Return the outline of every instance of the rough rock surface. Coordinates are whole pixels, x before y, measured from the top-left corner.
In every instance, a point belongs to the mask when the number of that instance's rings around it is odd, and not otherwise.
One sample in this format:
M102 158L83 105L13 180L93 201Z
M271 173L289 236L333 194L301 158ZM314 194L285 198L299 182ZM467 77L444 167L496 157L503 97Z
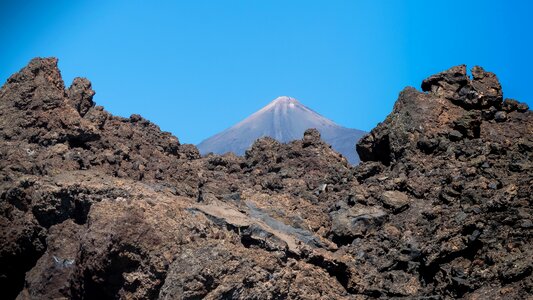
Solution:
M390 298L427 299L465 298L470 299L526 299L533 296L532 190L533 184L533 115L524 103L502 97L502 90L495 75L475 66L470 77L462 65L425 79L421 92L409 87L402 91L392 113L356 146L363 163L355 168L320 139L318 131L309 129L302 139L285 145L267 137L256 141L243 158L230 154L201 157L194 146L180 144L178 139L136 114L128 118L114 117L94 103L90 81L78 78L66 90L55 60L38 58L8 80L0 91L0 286L4 298L33 299L65 298L78 299L347 299Z

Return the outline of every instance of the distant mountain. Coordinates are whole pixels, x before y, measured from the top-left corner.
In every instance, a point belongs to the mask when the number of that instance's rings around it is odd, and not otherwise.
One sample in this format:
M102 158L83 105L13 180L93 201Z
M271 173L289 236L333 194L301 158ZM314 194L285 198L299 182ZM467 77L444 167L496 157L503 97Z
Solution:
M266 106L239 123L201 142L197 147L202 155L212 152L218 154L232 152L241 156L253 143L257 138L268 136L284 143L302 138L304 131L309 128L315 128L321 133L322 139L331 145L338 152L344 155L351 164L359 164L359 158L355 150L355 143L367 133L360 130L347 128L339 125L308 108L292 97L283 96L277 98Z

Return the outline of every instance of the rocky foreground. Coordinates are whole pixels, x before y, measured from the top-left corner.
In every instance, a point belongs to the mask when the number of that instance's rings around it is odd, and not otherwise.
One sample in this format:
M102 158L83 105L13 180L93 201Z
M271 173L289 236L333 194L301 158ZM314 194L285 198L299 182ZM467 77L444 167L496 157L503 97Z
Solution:
M363 163L355 168L320 139L317 130L307 130L302 140L283 145L270 138L259 139L243 158L232 155L201 157L194 146L184 144L137 114L127 118L115 117L93 103L94 92L88 79L76 78L67 90L57 67L57 59L35 59L8 80L0 91L0 285L3 299L44 299L55 298L84 299L352 299L385 298L434 299L462 298L473 299L525 299L533 297L532 193L533 189L533 115L526 105L510 99L503 100L501 87L495 75L474 66L471 79L462 65L430 77L422 83L422 92L410 87L402 91L392 113L356 146Z

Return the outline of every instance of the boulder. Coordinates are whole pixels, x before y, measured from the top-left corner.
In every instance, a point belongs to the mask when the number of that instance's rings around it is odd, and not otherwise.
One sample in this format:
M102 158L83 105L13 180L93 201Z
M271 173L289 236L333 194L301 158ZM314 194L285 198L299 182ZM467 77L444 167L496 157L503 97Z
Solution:
M339 244L344 244L351 243L356 238L365 236L377 230L385 220L387 216L386 212L376 206L355 206L349 209L337 211L330 214L332 222L331 231L334 240Z
M397 213L407 209L411 201L408 196L404 193L397 191L385 191L381 196L381 203L382 201L384 207L387 208L391 209L394 213Z

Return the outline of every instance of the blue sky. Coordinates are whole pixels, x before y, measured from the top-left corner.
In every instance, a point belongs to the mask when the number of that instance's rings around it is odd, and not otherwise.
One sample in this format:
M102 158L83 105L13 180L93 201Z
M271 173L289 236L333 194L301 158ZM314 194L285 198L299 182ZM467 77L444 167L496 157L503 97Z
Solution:
M233 0L221 1L0 1L0 79L2 83L35 56L54 56L59 58L59 64L67 87L75 76L89 77L96 92L95 101L114 114L124 116L139 113L177 136L183 143L196 143L234 124L281 95L293 96L316 111L344 126L368 131L389 114L400 90L409 85L419 88L421 80L430 75L458 64L480 65L497 74L504 88L504 96L518 99L533 106L531 80L533 44L533 3L526 1L272 1Z

